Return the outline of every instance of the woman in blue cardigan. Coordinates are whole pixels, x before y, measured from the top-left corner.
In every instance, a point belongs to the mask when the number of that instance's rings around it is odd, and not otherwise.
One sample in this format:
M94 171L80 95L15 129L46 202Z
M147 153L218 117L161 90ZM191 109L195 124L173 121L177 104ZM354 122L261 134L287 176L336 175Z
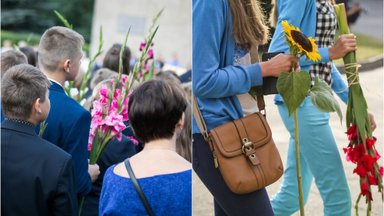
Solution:
M312 105L309 95L298 109L300 149L304 202L308 199L309 190L314 179L324 203L324 215L351 216L351 197L339 152L329 124L329 113L322 112ZM281 22L285 19L292 25L300 28L305 35L315 38L321 57L321 61L317 63L308 60L304 57L299 61L302 69L310 73L312 84L316 76L327 82L338 96L346 103L348 98L348 89L339 72L331 60L340 58L357 48L355 35L342 35L335 41L335 36L337 25L337 21L333 6L333 2L329 0L277 0L277 26L269 48L270 52L280 51L289 52L289 48L284 39L284 32ZM271 200L273 209L276 215L291 215L299 209L296 171L293 118L288 116L288 111L280 95L276 95L275 100L282 119L290 135L287 163L284 174L284 179L279 191Z
M209 130L223 124L257 111L256 101L248 93L252 86L262 85L262 76L278 76L281 72L289 70L293 64L297 65L297 60L294 56L280 54L269 61L257 64L250 64L250 49L266 42L268 31L263 22L262 14L256 1L224 0L193 0L193 21L192 26L193 32L193 79L193 93L197 98L199 107ZM231 192L225 183L218 169L214 167L213 157L208 145L205 141L194 120L193 125L193 167L199 177L214 196L215 215L273 215L272 210L266 190L262 189L245 195L238 195Z

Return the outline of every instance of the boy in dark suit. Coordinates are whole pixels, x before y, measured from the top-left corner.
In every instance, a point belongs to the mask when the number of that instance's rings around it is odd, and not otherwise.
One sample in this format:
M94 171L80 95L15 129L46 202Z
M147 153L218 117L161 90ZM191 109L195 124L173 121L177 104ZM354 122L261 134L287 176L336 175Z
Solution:
M26 64L23 64L11 67L3 77L1 83L2 105L6 118L2 123L1 132L1 215L34 215L38 216L45 215L76 215L77 211L77 205L76 188L74 182L74 171L71 156L67 153L53 144L38 137L35 131L35 126L46 119L50 109L50 101L48 97L48 89L50 82L43 73L36 68Z
M79 70L80 62L82 58L82 47L84 40L82 36L73 30L63 27L52 27L45 32L41 38L38 49L38 63L39 67L52 83L49 89L50 93L51 111L46 121L48 125L44 133L43 138L55 144L70 154L71 154L74 163L75 175L75 180L78 194L82 196L87 194L91 189L91 180L96 180L99 173L99 169L98 165L88 165L88 154L87 145L88 141L91 117L90 113L87 111L74 100L66 95L63 88L65 81L74 80Z

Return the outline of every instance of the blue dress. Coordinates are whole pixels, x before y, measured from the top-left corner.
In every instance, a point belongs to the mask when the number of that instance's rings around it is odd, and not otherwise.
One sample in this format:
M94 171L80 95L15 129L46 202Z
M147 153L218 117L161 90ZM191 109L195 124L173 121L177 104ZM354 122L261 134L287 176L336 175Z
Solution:
M166 215L185 216L190 216L192 211L191 198L191 170L188 170L176 173L152 176L152 177L139 178L138 181L150 205L156 216ZM133 186L129 178L116 175L113 171L116 165L114 165L108 169L104 177L104 182L100 199L99 215L111 215L115 216L122 215L147 215L146 211Z

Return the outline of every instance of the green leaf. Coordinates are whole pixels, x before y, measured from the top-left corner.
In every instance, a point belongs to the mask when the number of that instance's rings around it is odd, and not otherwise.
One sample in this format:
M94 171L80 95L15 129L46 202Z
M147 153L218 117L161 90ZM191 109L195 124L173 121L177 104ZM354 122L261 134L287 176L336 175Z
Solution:
M299 72L285 72L281 73L278 79L277 84L277 89L283 98L284 102L288 109L290 115L296 110L305 98L310 88L310 77L308 73L304 71Z
M73 29L73 27L64 16L61 15L58 11L54 10L54 12L56 15L58 17L65 27L70 28L68 29Z
M311 90L310 91L311 100L314 105L321 111L326 112L334 112L336 111L340 119L340 123L342 120L342 113L339 105L337 101L334 97L332 93L332 89L330 87L325 81L320 79L317 76L315 79L315 83Z

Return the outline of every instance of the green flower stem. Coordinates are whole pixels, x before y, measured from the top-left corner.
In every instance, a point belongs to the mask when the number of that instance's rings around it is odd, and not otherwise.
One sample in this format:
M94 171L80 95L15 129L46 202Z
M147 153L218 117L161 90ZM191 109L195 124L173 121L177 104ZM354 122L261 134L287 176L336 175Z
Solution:
M78 216L81 216L82 208L84 203L85 197L83 196L81 196L78 211Z
M358 213L358 211L359 207L358 207L362 194L360 193L355 203L355 210L356 216L360 215Z
M294 124L295 140L296 158L297 177L298 187L299 197L300 211L300 215L303 216L305 215L304 210L303 192L302 185L302 179L300 161L300 151L299 146L298 127L298 121L297 108L294 112Z

